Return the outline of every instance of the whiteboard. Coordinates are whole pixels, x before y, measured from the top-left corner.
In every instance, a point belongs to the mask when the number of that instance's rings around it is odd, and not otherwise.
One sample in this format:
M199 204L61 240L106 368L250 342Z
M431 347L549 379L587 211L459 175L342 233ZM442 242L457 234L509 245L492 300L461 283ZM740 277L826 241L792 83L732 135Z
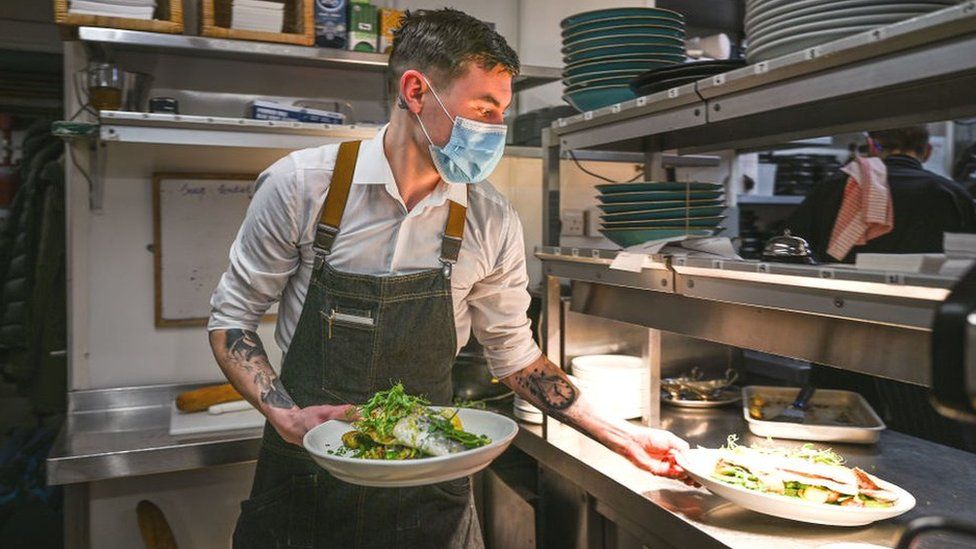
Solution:
M254 191L256 174L242 174L160 173L153 177L155 283L155 313L157 326L205 325L210 313L210 297L220 278L227 268L229 251L244 217Z

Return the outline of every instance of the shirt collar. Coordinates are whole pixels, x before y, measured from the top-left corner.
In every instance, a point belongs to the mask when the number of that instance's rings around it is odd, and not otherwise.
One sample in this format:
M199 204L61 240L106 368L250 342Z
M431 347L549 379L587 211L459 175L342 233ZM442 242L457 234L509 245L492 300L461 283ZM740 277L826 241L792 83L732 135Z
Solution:
M388 125L384 125L377 133L373 139L363 141L360 148L353 177L352 184L391 184L395 181L383 146L383 140Z
M894 167L903 167L908 168L923 169L923 163L918 159L908 155L903 155L893 154L885 158L884 162L887 166Z
M390 165L383 146L383 141L388 125L381 128L373 139L363 141L358 155L352 183L368 185L384 185L389 189L395 189L395 182ZM466 207L468 203L467 198L467 185L442 182L433 191L431 198L431 205L436 206L443 204L445 200L450 200Z

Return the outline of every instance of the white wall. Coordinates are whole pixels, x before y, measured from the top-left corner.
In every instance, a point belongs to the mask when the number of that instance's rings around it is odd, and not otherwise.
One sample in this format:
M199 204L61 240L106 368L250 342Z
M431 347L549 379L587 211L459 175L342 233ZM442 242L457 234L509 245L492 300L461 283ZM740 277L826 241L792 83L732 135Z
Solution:
M151 501L162 511L173 532L176 543L179 547L191 549L222 549L230 547L230 540L240 510L239 503L248 497L254 472L254 463L244 463L177 473L146 476L97 482L90 485L90 499L91 547L95 549L144 548L137 521L136 506L143 499Z

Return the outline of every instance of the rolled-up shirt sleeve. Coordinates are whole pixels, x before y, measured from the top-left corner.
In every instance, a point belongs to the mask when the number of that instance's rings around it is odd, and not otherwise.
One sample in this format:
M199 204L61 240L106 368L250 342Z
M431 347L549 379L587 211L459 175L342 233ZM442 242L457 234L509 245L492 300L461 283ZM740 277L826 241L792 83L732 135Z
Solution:
M208 330L238 328L255 331L262 317L277 300L288 281L300 264L298 216L302 182L291 158L286 156L264 171L257 179L256 190L235 240L230 249L228 268L221 278L210 299L211 311Z
M472 321L472 332L484 348L489 367L493 376L501 379L522 369L534 362L541 356L541 352L533 340L527 312L531 299L527 289L528 279L521 223L515 211L509 206L508 225L495 267L486 277L474 284L467 298Z

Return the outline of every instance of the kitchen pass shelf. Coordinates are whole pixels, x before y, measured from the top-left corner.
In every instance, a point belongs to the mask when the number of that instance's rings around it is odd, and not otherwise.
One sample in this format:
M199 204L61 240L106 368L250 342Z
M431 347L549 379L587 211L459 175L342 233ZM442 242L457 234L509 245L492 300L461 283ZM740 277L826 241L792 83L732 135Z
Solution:
M78 37L81 41L109 49L128 51L143 51L245 61L260 61L304 66L325 67L372 71L383 71L387 68L388 56L384 54L359 52L337 49L214 38L198 36L177 35L96 27L78 27ZM523 65L520 74L515 80L515 90L519 91L559 80L561 76L561 68Z

